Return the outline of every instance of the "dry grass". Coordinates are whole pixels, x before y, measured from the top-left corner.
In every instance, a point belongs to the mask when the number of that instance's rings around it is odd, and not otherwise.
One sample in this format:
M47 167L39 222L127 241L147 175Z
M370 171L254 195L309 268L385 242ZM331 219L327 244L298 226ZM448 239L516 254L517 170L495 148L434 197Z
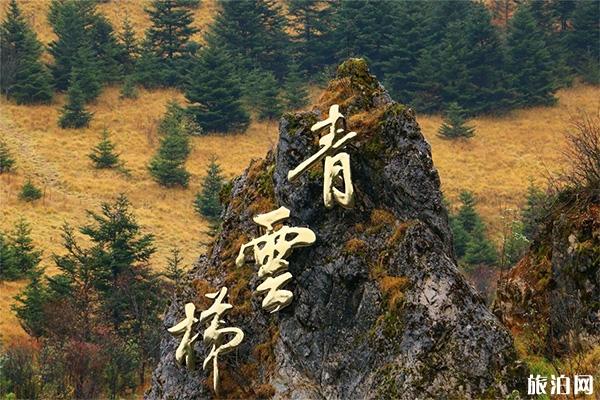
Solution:
M27 107L0 100L0 136L6 139L17 159L19 170L14 174L0 176L0 230L8 230L21 215L33 223L33 240L44 252L43 263L52 274L51 253L61 252L59 227L65 222L78 226L86 222L85 210L97 210L101 201L108 201L121 192L127 194L144 229L155 234L158 253L154 258L155 267L162 269L170 247L179 245L188 265L203 249L207 224L193 212L192 202L211 154L216 154L228 178L239 174L253 157L261 157L277 141L276 125L254 122L246 134L241 135L192 138L194 148L187 165L192 175L189 189L162 189L148 177L146 165L158 145L156 124L169 98L182 99L181 94L173 90L141 91L139 101L119 100L117 88L108 88L91 108L95 114L91 127L80 131L61 130L57 126L58 111L64 100L58 98L53 105ZM600 106L600 88L578 85L558 92L559 104L555 107L540 107L516 111L502 118L484 117L471 121L477 130L475 137L466 141L446 141L435 136L442 119L438 116L419 116L418 120L433 149L433 157L442 179L443 191L453 203L461 189L473 190L479 201L477 207L495 235L500 231L500 209L520 207L530 178L542 185L546 174L564 166L560 154L565 142L563 134L568 125L569 116L579 109L594 113ZM103 127L108 128L132 176L128 178L116 172L93 170L87 158L90 148L96 144ZM126 12L140 36L150 23L144 9L150 0L112 0L98 6L119 31ZM9 339L24 334L8 307L24 282L0 283L0 338ZM20 5L42 41L47 44L54 36L46 18L50 0L21 0ZM18 200L18 191L28 176L44 189L44 199L29 205ZM202 0L199 8L194 10L196 27L204 30L217 10L216 0ZM319 98L319 89L310 88L313 101ZM0 0L0 15L4 14L7 0ZM194 39L202 40L200 32Z
M229 136L212 136L192 138L193 150L186 166L192 174L190 189L164 189L152 181L145 168L158 144L156 125L169 98L182 100L181 94L173 90L141 91L139 100L119 100L117 87L107 88L91 109L95 114L91 128L77 131L59 129L56 123L62 98L47 106L18 106L3 99L0 103L0 131L17 158L18 170L13 174L0 176L0 229L7 231L21 215L34 224L33 237L36 245L44 250L43 264L52 272L51 253L62 252L59 227L65 222L78 226L86 222L85 210L97 210L101 201L109 201L122 192L127 194L144 229L155 234L158 253L153 259L157 268L162 269L171 246L181 246L187 264L191 263L204 249L201 243L206 240L207 223L193 212L192 202L211 154L216 154L228 178L240 173L253 157L261 157L276 142L277 130L274 123L253 123L246 134ZM446 141L435 136L442 119L438 116L422 116L418 118L425 135L432 145L434 161L441 175L444 192L454 202L460 190L465 188L474 191L479 200L477 207L491 227L491 233L499 232L500 208L518 207L522 202L529 178L542 184L546 171L554 171L563 166L560 152L564 144L563 132L567 127L569 115L581 108L591 112L599 107L599 88L581 85L559 91L559 106L550 108L542 107L516 111L502 118L481 117L472 121L477 129L476 137L466 141ZM104 126L108 128L125 164L131 171L131 178L111 171L95 171L86 156L99 139L99 133ZM44 189L45 197L32 205L18 200L18 193L26 177L30 177ZM3 288L0 315L6 316L10 299L18 290L19 284L15 283ZM7 338L16 322L12 315L4 320L2 335Z
M150 3L150 0L112 0L98 5L98 11L106 16L111 22L116 31L120 32L125 15L128 15L133 26L138 33L138 39L142 37L143 33L150 25L150 20L144 10ZM55 39L55 36L47 20L48 11L52 0L19 0L19 4L24 14L28 19L42 42L46 44ZM192 38L201 42L203 33L215 14L217 9L217 5L216 0L201 0L200 6L196 9L192 10L194 15L194 22L193 26L201 30ZM0 15L4 15L9 0L0 0Z
M438 116L418 116L418 120L427 139L431 143L434 162L441 176L442 188L449 200L456 204L459 191L466 189L474 192L478 200L477 208L489 225L491 234L498 236L501 228L501 210L508 208L516 209L522 205L526 189L530 180L544 187L547 174L556 172L565 166L561 154L566 143L564 134L569 126L569 117L582 109L591 114L600 108L600 88L586 85L577 85L558 92L559 104L555 107L537 107L515 111L503 117L481 117L469 122L476 128L476 134L472 139L451 141L439 138L436 134L442 119Z
M216 155L227 178L235 177L245 168L253 157L261 157L274 145L277 134L276 123L253 123L246 134L223 136L193 137L192 142L193 149L186 166L192 175L189 189L163 189L150 178L146 166L158 146L157 121L163 113L168 99L182 99L177 91L163 90L150 92L142 90L139 101L119 100L117 88L108 88L90 109L95 113L90 128L81 130L61 130L57 125L58 112L63 98L48 106L19 106L4 100L0 101L0 136L6 140L17 161L16 173L0 175L0 230L9 230L21 215L33 224L33 240L44 252L42 264L53 274L51 254L62 252L59 228L65 221L77 227L87 222L85 210L98 210L101 202L110 201L119 193L125 193L133 204L135 214L145 231L155 233L158 251L154 258L154 264L159 269L163 269L170 247L180 246L187 266L205 249L202 243L209 239L206 234L207 223L194 212L192 203L212 154ZM113 171L99 171L92 168L87 155L100 138L100 133L103 127L108 128L126 166L131 172L130 178ZM34 203L24 203L18 199L20 188L28 176L44 191L44 198ZM10 298L17 293L18 283L7 289L3 287L0 313L5 324L15 325L14 316L6 317ZM3 327L0 334L10 336L9 330Z

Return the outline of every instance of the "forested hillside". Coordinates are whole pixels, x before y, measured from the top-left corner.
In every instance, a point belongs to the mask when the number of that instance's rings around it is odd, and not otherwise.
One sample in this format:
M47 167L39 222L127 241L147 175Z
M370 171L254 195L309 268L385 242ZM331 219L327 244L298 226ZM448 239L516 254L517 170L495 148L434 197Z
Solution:
M138 260L140 265L169 276L148 278L149 288L172 289L174 249L179 249L177 267L188 268L219 230L220 195L227 194L229 180L242 173L252 159L262 156L278 142L277 122L283 113L306 108L320 97L340 60L362 56L395 100L413 107L439 173L455 239L455 252L465 273L474 276L482 291L491 296L497 272L516 263L532 239L527 218L536 197L545 190L548 176L570 166L563 154L572 116L582 113L595 114L600 107L599 8L594 0L521 2L516 1L460 2L269 0L236 1L198 0L131 1L119 0L1 0L0 123L0 247L7 256L1 259L0 283L0 338L8 344L31 335L44 340L57 326L32 329L31 314L14 315L15 296L36 282L58 306L56 285L45 288L41 272L53 277L67 273L55 255L67 254L64 223L75 229L74 237L82 247L108 244L78 230L95 221L87 212L102 213L102 204L113 204L120 193L125 195L140 233L153 234L151 258ZM21 236L31 239L32 266L18 271L18 228L23 221L29 226ZM152 364L156 348L141 342L128 350ZM127 365L139 375L133 381L143 383L147 365ZM101 296L100 315L112 299ZM132 262L122 269L129 274L138 265ZM88 342L70 332L72 342ZM114 320L115 325L129 323L127 318ZM134 390L126 385L115 391ZM159 313L161 302L150 312Z

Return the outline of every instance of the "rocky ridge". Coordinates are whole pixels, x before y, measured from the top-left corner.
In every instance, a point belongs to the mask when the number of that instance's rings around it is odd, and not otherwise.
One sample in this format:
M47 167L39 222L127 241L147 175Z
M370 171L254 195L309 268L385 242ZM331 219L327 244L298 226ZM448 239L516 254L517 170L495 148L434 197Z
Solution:
M361 399L438 399L505 398L512 390L523 385L526 374L517 358L509 333L459 273L452 251L452 240L440 190L440 180L431 158L431 151L418 126L413 110L392 100L361 59L350 59L338 67L337 75L312 111L284 114L279 123L279 144L264 159L253 161L243 175L235 179L223 195L226 204L221 230L207 255L201 256L177 291L165 317L165 329L182 320L184 304L192 300L200 311L209 306L203 294L226 285L229 289L229 303L234 306L225 319L228 326L239 326L247 335L237 351L220 357L222 398ZM287 259L293 279L285 288L295 293L292 305L273 315L261 310L261 297L252 293L259 283L256 266L251 263L236 268L235 259L241 245L262 234L251 218L285 205L292 213L286 225L310 227L318 237L314 245L294 250ZM346 150L350 154L356 201L354 209L325 209L322 198L322 166L315 166L290 184L286 173L318 150L319 135L309 129L316 122L326 118L330 104L337 104L358 136ZM198 368L192 372L175 363L174 352L180 340L165 332L161 345L161 359L155 371L147 399L195 399L215 397L211 389L212 376ZM209 353L200 340L194 344L199 360Z

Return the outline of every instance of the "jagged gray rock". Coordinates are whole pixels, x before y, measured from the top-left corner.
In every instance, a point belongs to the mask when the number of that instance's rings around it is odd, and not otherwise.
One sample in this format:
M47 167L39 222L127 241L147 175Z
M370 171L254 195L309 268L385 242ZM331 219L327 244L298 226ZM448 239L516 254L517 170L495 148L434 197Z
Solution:
M443 205L438 174L432 162L430 147L421 134L412 109L392 101L381 85L369 73L364 61L353 59L342 64L318 106L311 112L287 114L281 119L279 145L262 160L256 161L233 182L223 217L222 230L208 254L199 258L185 283L177 292L165 318L165 328L173 325L183 317L183 305L190 300L203 309L202 294L226 284L230 289L230 303L235 307L226 319L228 324L243 329L247 337L237 351L220 358L224 398L361 399L504 398L525 379L525 372L516 358L511 337L457 270L452 250L452 240ZM235 268L234 260L240 245L260 234L251 217L283 205L292 211L287 225L311 227L318 239L312 246L294 250L288 259L294 279L285 287L295 293L291 306L273 315L261 310L260 298L251 294L259 283L254 265ZM358 132L357 140L349 149L357 204L351 211L338 207L326 211L322 199L322 171L312 168L290 184L286 173L318 150L318 137L309 131L313 123L326 117L327 107L336 102L348 118L349 128ZM174 352L179 340L164 332L159 363L147 399L196 399L213 397L208 374L200 370L191 372L175 364ZM200 341L195 346L199 358L208 354Z

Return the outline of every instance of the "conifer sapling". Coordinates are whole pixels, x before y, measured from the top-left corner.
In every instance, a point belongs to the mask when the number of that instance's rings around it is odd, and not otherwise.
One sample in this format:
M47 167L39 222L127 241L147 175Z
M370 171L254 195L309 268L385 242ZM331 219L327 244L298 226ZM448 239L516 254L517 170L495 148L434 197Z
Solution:
M0 174L9 172L13 169L15 162L11 155L7 145L3 140L0 140Z
M220 201L219 194L223 186L224 181L219 164L217 162L215 157L212 157L207 170L207 174L202 183L202 190L196 194L196 198L194 202L194 209L200 214L210 219L215 220L219 218L222 210L222 206Z
M119 156L115 152L115 146L110 140L108 132L105 128L102 133L102 138L96 147L93 148L92 152L88 156L92 161L95 168L102 169L113 168L119 165Z
M30 179L28 179L23 186L19 196L20 199L27 202L31 202L40 199L42 196L42 191L34 185Z
M474 136L475 129L465 124L465 120L463 116L463 109L455 102L449 104L446 113L444 120L438 132L439 136L451 139L461 137L468 138Z

